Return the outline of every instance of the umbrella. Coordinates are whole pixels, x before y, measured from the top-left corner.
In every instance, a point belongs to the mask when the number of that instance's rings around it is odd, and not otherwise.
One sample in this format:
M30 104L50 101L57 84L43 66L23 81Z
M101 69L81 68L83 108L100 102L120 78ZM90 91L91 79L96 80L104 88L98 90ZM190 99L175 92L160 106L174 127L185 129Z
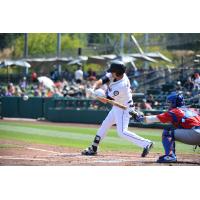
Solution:
M107 64L107 59L106 59L101 56L89 56L87 62L88 64L92 63L93 64L98 64L102 66L106 66Z
M11 60L5 60L0 63L0 68L11 66L19 66L27 68L30 68L31 66L29 63L23 60L15 60L17 61Z
M64 64L69 62L73 60L70 56L70 58L62 57L60 58L54 57L50 58L26 58L25 60L33 65L42 65L51 66L57 64Z
M27 68L30 68L31 66L29 63L23 60L18 60L13 62L14 64L14 65L23 67Z
M157 61L154 59L144 54L136 53L132 54L129 54L129 56L131 56L137 59L140 59L145 61L152 62L156 63Z
M9 81L9 66L18 66L27 68L27 69L31 67L31 65L27 62L23 60L5 60L1 62L0 63L0 68L8 67L7 68L7 81Z
M146 53L144 54L151 58L156 59L158 59L169 62L173 62L171 60L159 52L153 52L149 53Z
M73 60L68 63L68 65L81 65L87 61L88 59L88 57L86 56L79 56L78 58Z
M53 91L55 86L53 81L49 78L45 76L40 76L42 77L38 77L38 81L41 83L43 83L45 87L51 89L49 90Z

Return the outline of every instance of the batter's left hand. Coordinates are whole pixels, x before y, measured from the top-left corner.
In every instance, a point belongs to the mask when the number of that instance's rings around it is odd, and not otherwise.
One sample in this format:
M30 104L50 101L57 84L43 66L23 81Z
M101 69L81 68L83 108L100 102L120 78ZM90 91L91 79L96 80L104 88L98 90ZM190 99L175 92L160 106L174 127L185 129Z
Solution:
M144 116L140 113L135 110L131 110L129 113L133 119L137 122L143 122L144 120Z

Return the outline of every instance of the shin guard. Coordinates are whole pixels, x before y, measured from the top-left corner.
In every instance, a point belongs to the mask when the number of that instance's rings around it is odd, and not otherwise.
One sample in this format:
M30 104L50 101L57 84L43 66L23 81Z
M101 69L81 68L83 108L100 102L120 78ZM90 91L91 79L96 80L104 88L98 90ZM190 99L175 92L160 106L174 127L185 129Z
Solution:
M172 129L165 129L163 130L162 139L162 143L165 151L165 155L168 155L173 153L175 156L175 143L174 134L174 130Z

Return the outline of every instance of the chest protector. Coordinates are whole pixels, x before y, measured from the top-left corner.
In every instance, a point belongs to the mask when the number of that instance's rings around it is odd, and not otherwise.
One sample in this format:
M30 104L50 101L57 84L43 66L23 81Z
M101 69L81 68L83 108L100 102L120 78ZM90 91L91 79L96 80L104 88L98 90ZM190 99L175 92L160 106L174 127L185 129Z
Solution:
M181 107L183 108L177 108L172 110L174 111L169 111L169 113L171 116L173 120L173 122L172 122L176 127L181 128L192 128L187 126L190 126L191 121L193 121L192 117L197 117L198 115L198 114L187 108Z

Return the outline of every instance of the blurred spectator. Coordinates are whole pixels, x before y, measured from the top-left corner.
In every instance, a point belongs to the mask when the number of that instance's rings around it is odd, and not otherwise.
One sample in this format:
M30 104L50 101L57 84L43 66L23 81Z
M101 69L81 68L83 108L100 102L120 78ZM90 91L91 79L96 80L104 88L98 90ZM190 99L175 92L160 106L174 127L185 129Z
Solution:
M46 95L47 90L46 89L45 84L44 86L43 82L40 82L38 88L40 96L45 97Z
M150 93L147 97L147 104L148 102L151 106L153 109L153 107L158 105L158 102L155 100L153 95L151 94Z
M89 68L87 72L88 74L88 79L89 81L93 81L96 80L96 72L90 68Z
M131 83L131 88L134 92L139 86L139 84L137 80L135 79L133 79Z
M140 103L137 102L135 103L134 104L136 110L140 111L141 107L140 109Z
M152 108L150 104L146 102L148 101L145 99L143 99L140 105L140 108L144 110L152 110Z
M195 80L194 78L194 85L195 89L200 90L200 77L199 73L195 73L194 76Z
M14 83L9 83L7 87L7 90L5 96L14 96L15 92L15 88L13 84Z
M52 97L54 93L49 89L47 89L45 96L48 97Z
M60 89L61 87L62 89L62 82L59 80L57 80L54 84L56 88Z
M194 89L194 82L193 82L191 77L188 77L187 81L185 82L183 86L184 86L186 90L191 91Z
M35 83L36 81L37 83L37 73L36 72L32 72L31 77L31 81Z
M76 69L74 76L75 74L75 79L76 83L80 84L83 80L83 73L82 68L80 65L77 70Z
M73 76L74 74L68 71L70 70L66 69L65 70L63 73L63 78L67 80L68 81L72 81L73 80Z
M41 96L41 93L38 87L34 89L34 96L38 96L36 97Z
M14 96L16 96L20 97L24 94L23 93L18 85L17 87L16 85Z
M183 88L182 87L181 81L177 81L175 87L176 91L180 92L180 90L181 92Z
M20 81L19 86L22 91L25 92L25 91L27 87L27 81L26 77L22 77L24 78Z
M59 73L57 68L55 69L51 72L50 73L51 78L53 81L57 81L59 77Z

